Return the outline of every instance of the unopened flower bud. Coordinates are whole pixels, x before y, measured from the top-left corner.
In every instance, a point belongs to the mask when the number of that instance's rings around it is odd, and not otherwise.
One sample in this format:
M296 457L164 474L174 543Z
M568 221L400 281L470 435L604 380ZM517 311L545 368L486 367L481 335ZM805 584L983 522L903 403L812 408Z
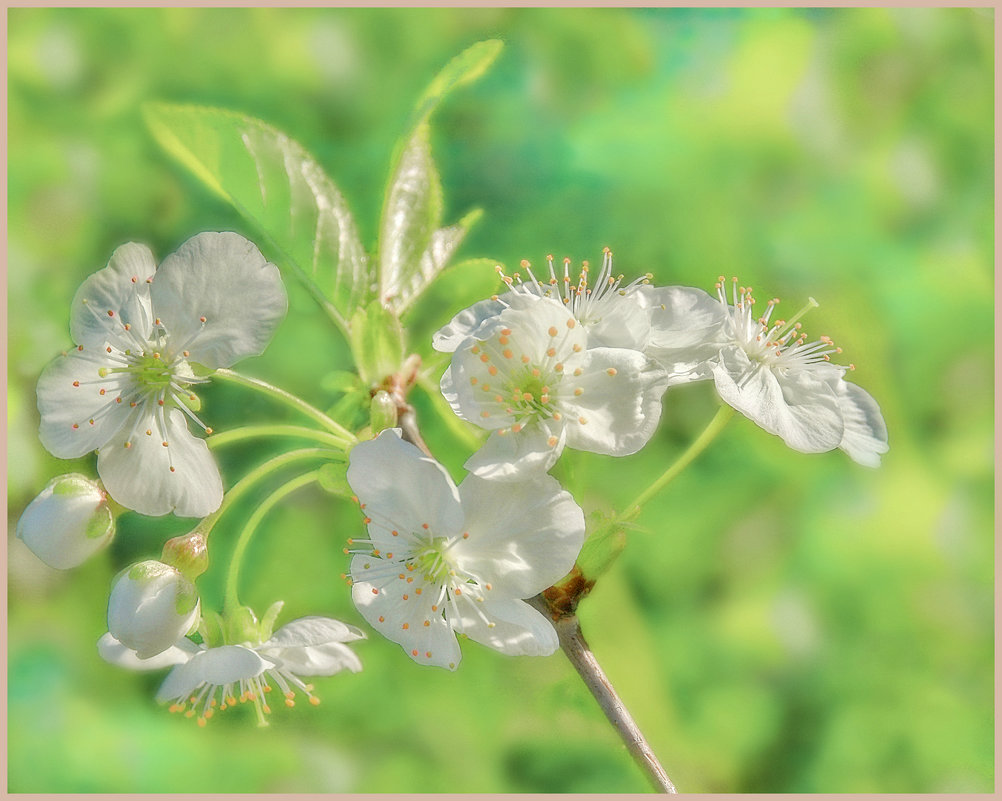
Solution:
M119 575L111 591L108 613L108 626L110 634L124 645L134 650L138 658L145 659L163 652L187 634L198 621L200 608L199 599L194 585L173 567L155 560L148 560L133 565Z
M16 534L36 556L51 567L65 569L77 566L110 542L115 530L115 521L108 503L107 495L98 483L80 474L73 473L55 477L28 506L17 523Z
M379 390L373 395L370 405L370 423L373 437L385 429L397 426L397 404L389 393L384 390Z
M200 531L196 530L187 534L170 539L165 543L161 557L162 562L175 568L189 581L193 581L208 569L209 561L206 538Z

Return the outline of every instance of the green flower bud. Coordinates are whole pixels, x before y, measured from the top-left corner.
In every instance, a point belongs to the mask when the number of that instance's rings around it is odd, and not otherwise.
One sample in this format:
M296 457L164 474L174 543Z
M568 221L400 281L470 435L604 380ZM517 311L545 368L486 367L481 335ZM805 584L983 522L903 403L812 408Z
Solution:
M389 393L384 390L379 390L373 396L370 403L370 420L372 436L376 435L385 429L393 427L397 424L397 404Z
M194 580L208 569L209 563L206 538L198 529L187 534L170 539L165 543L161 557L162 562L175 568L190 581Z
M198 623L200 606L195 586L174 567L155 560L148 560L132 566L119 574L112 588L108 611L108 628L112 636L127 647L135 651L138 658L145 659L161 653L181 639Z

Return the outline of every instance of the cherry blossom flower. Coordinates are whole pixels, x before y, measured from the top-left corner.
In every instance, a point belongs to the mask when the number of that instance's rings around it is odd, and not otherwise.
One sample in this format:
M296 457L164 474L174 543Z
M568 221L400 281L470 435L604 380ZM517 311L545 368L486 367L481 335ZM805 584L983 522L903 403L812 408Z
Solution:
M364 512L369 538L350 540L352 599L363 616L377 631L396 643L416 662L455 670L462 658L455 634L461 634L508 655L549 655L559 646L552 623L525 602L570 572L584 540L584 521L581 509L553 478L543 475L532 481L514 483L489 481L470 475L457 487L443 467L400 438L400 429L387 429L374 439L353 447L347 477Z
M84 281L72 302L70 328L77 348L55 359L42 373L37 387L41 442L55 456L72 459L98 449L97 470L110 496L122 505L148 515L204 516L218 508L222 498L221 477L204 441L188 432L187 418L209 431L196 415L199 402L190 387L208 380L196 375L195 365L214 370L263 351L286 311L287 299L278 271L252 243L237 234L206 232L191 238L157 268L149 248L131 242L116 249L107 266Z
M289 707L295 706L296 691L302 692L313 706L320 703L312 684L303 681L302 677L333 675L345 669L357 674L363 667L357 656L345 643L365 638L365 634L355 627L330 618L315 616L307 616L290 622L259 643L226 644L215 647L197 645L187 638L181 638L170 648L155 657L144 660L108 633L98 641L99 654L108 662L131 670L150 670L173 666L157 693L158 703L171 702L170 712L183 712L186 717L197 717L199 725L204 725L215 713L244 702L253 702L261 724L265 723L264 715L272 711L267 701L273 682L283 695L284 704Z
M16 534L38 558L51 567L62 569L76 567L111 541L115 531L115 522L104 491L98 483L80 474L72 473L55 477L25 509L17 523Z
M859 464L876 467L887 450L887 430L876 401L862 388L843 379L855 366L832 364L831 356L842 352L828 336L809 342L801 330L800 317L817 304L814 300L790 320L772 320L778 299L769 300L761 317L755 314L752 288L739 286L734 278L729 304L722 276L717 283L717 301L695 288L675 288L652 325L652 341L658 343L647 350L673 375L689 375L691 380L712 379L722 399L765 430L781 437L790 448L810 454L840 448ZM719 325L710 308L711 303L720 308Z
M458 416L492 432L484 446L467 461L466 468L482 478L517 481L524 472L544 472L552 468L564 447L621 457L636 452L651 438L658 424L666 376L657 364L636 350L614 347L590 347L589 334L570 310L555 300L544 297L518 300L478 325L475 331L458 344L440 385L444 395Z

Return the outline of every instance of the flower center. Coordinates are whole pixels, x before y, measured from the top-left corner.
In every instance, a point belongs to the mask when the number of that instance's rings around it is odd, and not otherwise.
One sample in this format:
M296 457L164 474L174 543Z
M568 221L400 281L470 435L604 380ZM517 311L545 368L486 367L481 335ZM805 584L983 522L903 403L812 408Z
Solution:
M134 375L140 387L154 392L166 389L174 378L171 366L157 353L150 355L145 354L137 358L126 370Z
M773 369L803 369L830 362L831 353L841 354L842 349L836 346L831 338L824 336L813 342L808 342L806 333L802 333L800 319L810 310L820 305L813 297L789 320L779 319L771 321L773 313L780 300L776 298L770 299L762 316L755 317L753 308L755 303L752 287L738 286L736 277L732 278L731 305L729 305L724 288L724 277L720 276L716 285L718 297L730 315L736 340L751 361ZM855 369L851 364L842 369Z
M408 562L414 566L415 571L422 575L427 582L438 584L443 584L447 582L449 576L455 574L455 567L447 551L454 540L446 537L433 538L423 549L416 552ZM415 533L415 537L421 536Z
M544 376L540 369L530 367L519 374L511 377L508 382L509 391L511 395L511 407L517 416L533 416L548 417L552 416L554 409L550 395L551 388L546 381L559 382L559 375Z

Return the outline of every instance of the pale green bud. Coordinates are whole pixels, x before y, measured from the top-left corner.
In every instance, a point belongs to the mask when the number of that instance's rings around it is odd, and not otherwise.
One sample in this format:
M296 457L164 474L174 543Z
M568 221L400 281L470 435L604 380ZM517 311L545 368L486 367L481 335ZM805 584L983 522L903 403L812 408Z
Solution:
M97 482L80 474L73 473L55 477L25 509L16 526L16 534L36 556L51 567L65 569L77 566L110 542L115 530L115 521L105 492Z
M124 645L135 651L138 658L144 659L157 655L176 643L196 625L199 619L200 604L195 586L174 567L155 560L148 560L134 565L119 574L112 589L108 609L108 628L112 636Z
M396 426L397 422L397 404L389 393L384 390L379 390L373 396L370 403L370 417L371 433L373 437L377 435L383 430Z

